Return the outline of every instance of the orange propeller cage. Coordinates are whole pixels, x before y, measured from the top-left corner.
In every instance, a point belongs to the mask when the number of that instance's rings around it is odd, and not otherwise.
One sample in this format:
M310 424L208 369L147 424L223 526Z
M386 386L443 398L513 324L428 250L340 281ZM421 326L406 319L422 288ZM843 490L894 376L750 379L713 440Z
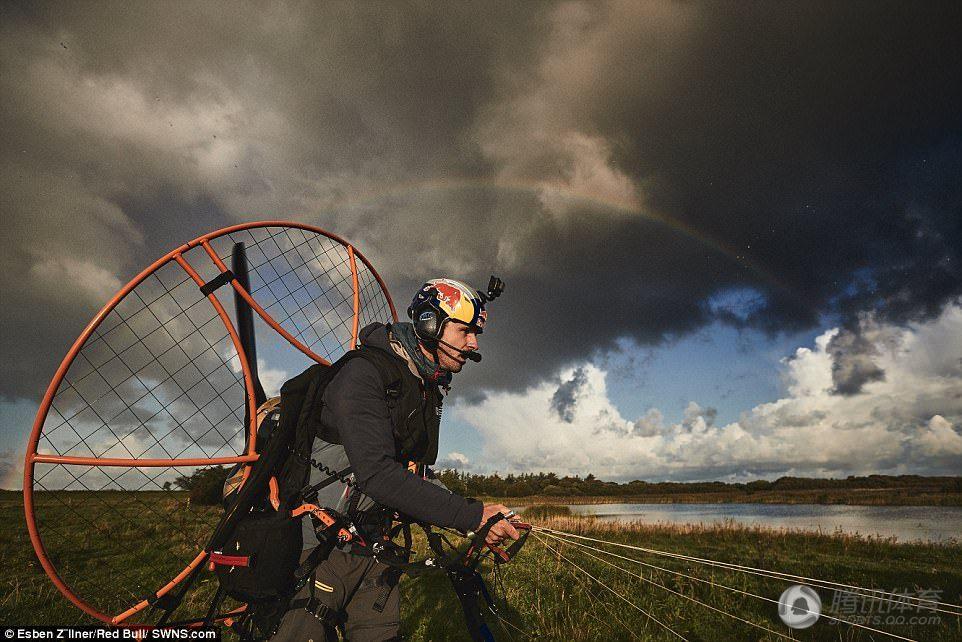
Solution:
M313 361L327 364L357 344L359 328L372 321L397 321L397 313L384 282L367 259L344 239L309 225L280 221L238 224L198 237L161 257L123 287L93 318L67 353L43 397L28 444L24 469L24 507L30 539L42 566L61 593L84 612L107 623L134 626L135 616L171 590L207 558L201 538L209 535L208 523L218 515L184 503L185 493L171 490L183 469L251 463L256 460L256 414L252 369L234 324L218 294L241 296L271 330ZM237 242L244 242L251 266L249 291L230 275L225 260ZM88 582L92 572L109 572L112 594L104 595ZM202 292L201 287L217 278L223 287ZM158 562L153 554L157 547L172 553ZM250 425L242 426L245 409ZM149 572L138 572L149 563Z

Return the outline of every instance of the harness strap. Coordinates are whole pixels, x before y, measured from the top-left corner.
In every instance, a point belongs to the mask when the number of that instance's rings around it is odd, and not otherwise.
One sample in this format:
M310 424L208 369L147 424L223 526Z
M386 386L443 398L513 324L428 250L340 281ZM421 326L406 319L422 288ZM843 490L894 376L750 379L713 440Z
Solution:
M247 567L251 566L250 556L227 555L217 552L212 552L209 556L209 561L211 565L219 565L237 567Z
M359 519L358 508L361 497L361 493L359 489L355 488L350 491L350 495L348 505L346 509L346 513L349 519L356 521Z
M297 581L295 588L295 592L300 590L306 583L309 579L311 575L320 563L326 560L337 541L336 536L327 535L311 552L295 571L294 576ZM326 533L332 529L327 529L321 533Z
M302 608L313 615L316 618L329 625L340 625L346 622L346 616L341 612L327 606L315 597L311 596L310 598L304 598L293 600L290 604L290 609L293 610Z
M375 602L372 608L379 613L382 613L386 605L386 603L392 591L397 585L402 574L403 570L399 568L388 568L383 571L381 578L381 589Z
M343 470L331 472L328 477L315 484L305 487L301 492L301 497L306 500L309 499L316 499L319 491L337 481L341 481L346 484L350 485L350 480L346 480L345 477L353 472L352 466L347 466ZM314 462L313 466L322 472L329 471L330 469Z

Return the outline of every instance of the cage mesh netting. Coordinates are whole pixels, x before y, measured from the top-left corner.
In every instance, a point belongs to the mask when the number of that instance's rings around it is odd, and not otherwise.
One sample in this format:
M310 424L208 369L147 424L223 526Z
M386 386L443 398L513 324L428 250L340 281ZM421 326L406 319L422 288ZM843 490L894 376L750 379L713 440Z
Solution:
M299 355L319 361L334 361L355 343L357 330L372 321L391 322L394 308L380 278L366 260L345 242L316 229L288 224L249 224L213 233L176 249L132 281L102 310L70 351L41 406L27 456L26 514L42 561L63 592L97 618L110 620L143 602L180 574L199 554L224 511L218 505L195 500L213 465L232 466L249 456L244 355L234 338L236 285L221 276L240 242L246 255L259 342L279 344ZM201 617L216 583L201 582L178 611L179 617ZM123 619L126 624L142 621L149 609L143 608ZM202 291L198 282L216 287L211 294L222 310Z

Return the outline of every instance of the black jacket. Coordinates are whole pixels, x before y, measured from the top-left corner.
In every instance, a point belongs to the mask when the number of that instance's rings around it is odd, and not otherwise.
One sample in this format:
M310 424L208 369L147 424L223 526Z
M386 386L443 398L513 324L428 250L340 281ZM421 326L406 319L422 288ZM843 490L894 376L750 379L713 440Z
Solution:
M480 502L461 497L434 483L423 479L407 470L407 462L401 455L382 379L376 367L366 359L356 358L346 363L328 385L323 395L322 423L335 427L343 445L343 452L352 467L356 481L365 494L378 503L392 508L420 521L466 531L475 530L480 523L483 507ZM359 337L362 345L384 350L398 360L404 371L408 370L407 361L396 355L388 341L387 325L376 323L363 328ZM315 452L327 450L329 459L333 452L322 444L315 444ZM337 467L337 462L325 462L326 466Z

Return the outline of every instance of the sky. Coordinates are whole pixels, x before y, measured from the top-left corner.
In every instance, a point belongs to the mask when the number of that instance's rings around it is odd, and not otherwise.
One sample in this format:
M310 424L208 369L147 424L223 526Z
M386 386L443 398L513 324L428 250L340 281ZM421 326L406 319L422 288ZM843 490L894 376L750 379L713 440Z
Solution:
M142 268L185 240L236 222L286 218L318 226L350 240L374 263L402 310L420 282L443 274L483 286L494 273L507 283L482 340L483 361L459 375L445 410L440 462L476 472L552 471L611 479L748 479L786 474L945 473L962 469L962 64L959 3L685 3L612 1L515 3L148 3L3 3L0 7L0 210L8 243L1 257L0 482L18 486L27 434L44 389L70 344L105 301ZM298 371L304 362L267 348L261 354L275 384Z

